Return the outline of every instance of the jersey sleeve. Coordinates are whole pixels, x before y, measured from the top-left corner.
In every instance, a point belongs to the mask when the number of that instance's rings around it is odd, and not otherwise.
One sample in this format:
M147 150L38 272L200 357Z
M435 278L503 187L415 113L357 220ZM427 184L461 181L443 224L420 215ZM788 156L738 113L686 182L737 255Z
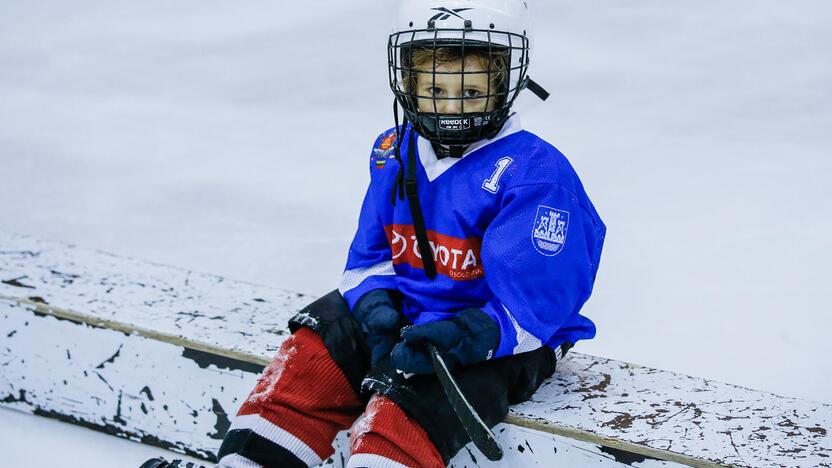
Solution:
M493 296L482 309L500 324L500 343L495 358L534 350L547 343L554 334L579 312L591 293L600 258L606 228L592 209L585 209L573 192L554 184L542 183L514 187L506 191L499 212L484 234L482 256L486 279Z
M381 203L389 203L389 197L383 197L385 190L380 186L380 180L373 175L374 167L377 167L378 150L390 136L386 133L381 135L374 146L370 164L371 180L361 207L357 231L351 244L344 273L338 289L352 309L357 301L367 292L374 289L397 289L391 251L381 215L383 207Z

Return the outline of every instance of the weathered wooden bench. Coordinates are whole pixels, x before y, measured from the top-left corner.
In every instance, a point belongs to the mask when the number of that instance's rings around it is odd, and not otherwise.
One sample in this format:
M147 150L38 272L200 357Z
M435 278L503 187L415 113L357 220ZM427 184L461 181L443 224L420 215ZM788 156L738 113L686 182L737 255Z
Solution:
M0 402L4 406L55 418L212 460L235 412L286 335L287 319L315 298L304 295L46 241L0 232ZM452 461L452 466L653 466L832 467L832 405L796 399L583 354L571 352L532 400L513 408L507 422L496 429L507 455L499 465L489 462L471 445ZM338 453L325 463L344 465L344 434L337 440Z

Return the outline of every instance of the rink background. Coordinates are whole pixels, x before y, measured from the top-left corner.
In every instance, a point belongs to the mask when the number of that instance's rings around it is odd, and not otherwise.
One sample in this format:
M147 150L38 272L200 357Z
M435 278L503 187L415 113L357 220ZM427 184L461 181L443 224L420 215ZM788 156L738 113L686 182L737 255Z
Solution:
M579 351L818 401L832 402L830 289L827 273L830 260L832 145L832 6L823 1L776 2L771 0L670 3L652 0L618 6L596 0L584 2L534 1L537 41L531 75L554 94L546 104L526 96L519 106L524 123L568 155L609 230L595 292L583 311L599 325L597 339L579 344ZM0 3L0 229L31 235L312 294L323 294L337 286L368 179L368 153L376 134L392 125L386 66L385 35L389 27L389 2L323 1L301 7L262 1L127 2L119 1Z
M193 458L187 457L150 446L141 444L52 419L22 413L4 408L0 408L0 448L2 448L4 466L18 468L100 468L137 468L148 459L163 456L169 459L178 458L201 463L205 463Z

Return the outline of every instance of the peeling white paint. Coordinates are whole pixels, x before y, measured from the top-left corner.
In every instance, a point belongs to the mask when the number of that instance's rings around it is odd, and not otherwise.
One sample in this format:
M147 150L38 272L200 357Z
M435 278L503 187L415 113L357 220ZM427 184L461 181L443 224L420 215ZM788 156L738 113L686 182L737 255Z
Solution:
M215 457L228 423L246 395L259 379L256 373L224 369L211 365L204 367L185 357L182 347L142 337L38 315L29 308L0 300L0 336L7 337L0 342L0 362L4 363L0 384L0 398L7 407L63 419L134 440L162 445L176 451L204 458ZM594 444L576 441L529 429L503 424L495 429L506 451L504 463L514 466L583 466L616 467L622 465ZM485 467L508 466L489 462L470 444L450 464L457 467ZM336 454L321 466L343 467L348 456L348 433L344 432L336 439ZM647 467L672 466L668 463L649 460L635 465Z
M60 320L50 316L38 316L22 307L0 300L0 362L5 363L0 379L0 398L6 406L95 426L100 430L136 440L168 442L172 449L204 457L216 451L232 416L256 381L257 374L208 366L204 369L191 359L184 358L182 347L142 337Z

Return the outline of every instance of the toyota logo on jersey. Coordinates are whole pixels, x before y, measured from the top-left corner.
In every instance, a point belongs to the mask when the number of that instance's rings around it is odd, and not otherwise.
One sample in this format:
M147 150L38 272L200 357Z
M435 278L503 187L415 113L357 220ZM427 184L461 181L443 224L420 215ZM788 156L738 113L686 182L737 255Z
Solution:
M433 257L438 273L458 281L464 281L482 278L484 274L480 253L482 240L478 238L462 239L437 233L429 230L427 234ZM394 224L385 227L394 265L407 264L414 268L424 269L413 225L406 225Z

